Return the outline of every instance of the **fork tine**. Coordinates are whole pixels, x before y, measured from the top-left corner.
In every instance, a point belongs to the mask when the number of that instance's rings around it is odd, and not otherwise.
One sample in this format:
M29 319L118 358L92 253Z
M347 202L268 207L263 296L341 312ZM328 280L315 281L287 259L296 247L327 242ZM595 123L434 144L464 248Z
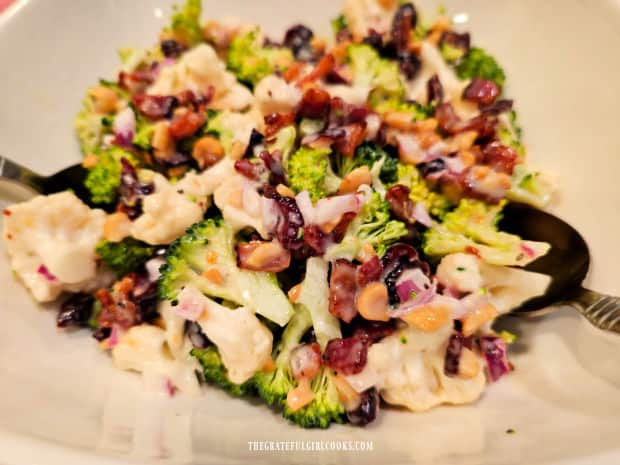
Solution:
M613 302L612 298L608 296L604 296L593 304L586 308L583 313L586 317L595 319L601 311L603 311L609 304Z

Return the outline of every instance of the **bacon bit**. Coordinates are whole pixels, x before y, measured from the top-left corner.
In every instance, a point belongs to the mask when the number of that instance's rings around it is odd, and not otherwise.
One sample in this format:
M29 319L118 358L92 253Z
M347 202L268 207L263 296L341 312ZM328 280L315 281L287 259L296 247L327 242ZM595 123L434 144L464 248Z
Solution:
M338 224L331 232L332 239L336 243L340 243L343 239L350 224L357 215L357 212L348 212L343 214Z
M345 259L338 259L333 263L331 272L330 281L329 308L330 313L348 323L354 318L357 313L355 302L357 288L356 277L356 268L353 263Z
M11 240L13 239L13 235L11 233L7 233L6 238L8 239L6 240Z
M291 303L296 303L298 300L301 294L301 284L298 284L294 286L288 291L288 297Z
M435 118L437 118L439 128L444 131L449 133L453 133L461 121L454 109L451 103L443 103L436 108L435 113Z
M187 111L179 115L175 115L170 125L170 133L172 137L178 140L194 135L205 122L205 117L203 113Z
M287 68L287 70L282 74L282 78L288 83L292 82L298 78L305 65L303 62L295 62Z
M439 76L435 73L427 82L427 101L430 103L440 104L443 102L444 94L443 87L439 78Z
M380 282L371 282L364 287L360 292L356 301L356 307L362 317L368 320L377 321L389 321L390 317L388 313L388 290L384 283Z
M211 268L202 272L201 275L210 281L215 284L220 285L224 284L225 280L223 275L221 273L217 268Z
M385 124L391 127L405 131L412 131L415 127L415 123L411 114L405 112L391 111L387 111L383 116L383 120Z
M12 215L12 212L8 209L4 209L3 211L3 215L8 217Z
M477 257L477 258L481 258L480 252L476 247L472 246L466 246L464 250L465 253L473 255Z
M225 149L219 140L211 136L204 136L196 141L192 149L192 158L197 162L200 169L205 169L214 165L225 156Z
M340 137L335 139L333 146L334 149L343 155L350 158L354 156L356 148L363 142L365 135L365 122L360 123L354 123L343 127L346 133L344 137Z
M342 339L334 339L328 342L323 355L323 363L345 375L350 375L360 373L363 369L367 361L368 341L358 337L351 337Z
M372 250L373 255L369 256L371 257L356 269L356 281L358 285L363 287L372 282L380 280L383 269L381 262L378 256L374 253L374 249L370 246Z
M467 337L472 335L484 324L496 318L500 314L492 304L486 304L474 310L467 314L467 315L462 321L462 332Z
M213 265L217 263L218 258L217 254L214 250L210 250L207 252L206 259L208 264Z
M492 105L500 94L500 87L493 81L480 78L474 78L468 86L463 90L463 99L475 102L484 105Z
M335 62L335 57L331 54L327 54L319 61L315 67L309 74L304 77L297 83L297 87L302 88L322 78L330 72L334 68Z
M290 411L294 412L302 408L311 402L314 398L314 394L311 388L310 380L306 378L301 378L298 383L298 386L290 391L287 396L287 405Z
M239 266L242 268L254 271L273 272L278 272L283 271L289 267L291 259L291 255L289 251L283 248L279 242L275 241L268 242L258 241L251 241L247 243L237 245L237 250Z
M388 203L391 211L398 220L413 224L415 221L415 217L414 212L415 206L409 195L410 195L410 189L404 185L400 184L396 184L388 189L385 195L385 199Z
M485 163L493 167L498 171L508 174L512 174L519 157L518 153L511 147L506 146L497 141L493 141L485 146L482 151L483 158Z
M269 138L276 134L280 129L293 123L296 119L296 115L293 111L289 113L273 113L265 116L264 119L266 125L265 132L265 137Z
M372 261L376 256L377 258L376 252L374 248L370 243L364 244L359 252L355 258L364 264L369 261Z
M83 160L82 165L85 168L93 168L97 165L98 161L98 156L95 154L91 153L86 155Z
M302 118L321 119L325 118L329 112L331 97L325 90L313 87L309 87L305 92L299 105L298 113Z
M433 332L439 329L448 323L451 319L451 311L447 306L441 305L435 305L431 303L427 305L419 307L404 315L401 318L410 325L426 332Z
M283 184L278 184L276 188L276 190L281 196L294 198L295 197L295 193L287 186Z
M140 113L149 118L154 119L159 119L170 116L177 105L179 101L173 96L158 96L142 94L137 94L132 97L132 102Z

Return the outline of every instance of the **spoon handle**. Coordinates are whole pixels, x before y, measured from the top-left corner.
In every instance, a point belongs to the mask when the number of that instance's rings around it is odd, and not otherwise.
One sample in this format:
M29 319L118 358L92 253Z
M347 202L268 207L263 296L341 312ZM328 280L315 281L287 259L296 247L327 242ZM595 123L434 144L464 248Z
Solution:
M0 180L3 180L15 182L23 186L28 187L39 193L43 193L44 178L31 170L7 158L0 155Z
M600 329L620 333L620 297L616 297L610 296L586 289L582 288L575 296L566 303L570 305L580 312L586 319L596 327Z

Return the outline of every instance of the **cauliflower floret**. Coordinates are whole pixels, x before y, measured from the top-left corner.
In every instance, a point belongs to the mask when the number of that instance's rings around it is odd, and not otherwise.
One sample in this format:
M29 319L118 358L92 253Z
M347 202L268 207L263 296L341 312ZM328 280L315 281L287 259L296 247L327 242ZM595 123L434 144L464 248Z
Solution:
M232 309L220 305L202 294L198 289L188 286L182 292L186 294L191 293L191 299L195 302L199 302L204 308L203 314L197 321L205 335L216 345L227 370L230 381L237 383L243 383L263 367L267 363L271 356L273 337L271 333L247 307Z
M54 300L63 291L90 291L107 284L110 278L106 273L99 276L95 250L96 245L102 238L106 214L101 210L93 210L87 206L70 191L46 196L38 196L29 201L13 205L4 210L4 225L3 232L12 268L21 279L37 301L43 302Z
M199 95L207 95L210 87L214 86L215 94L212 103L212 108L240 110L249 107L253 101L252 93L245 87L238 83L234 75L226 70L226 66L218 56L212 47L206 44L200 44L183 55L176 64L162 69L157 80L146 92L152 95L172 95L188 89Z
M177 191L182 193L197 202L203 202L206 206L210 196L219 186L224 181L229 177L235 174L234 161L228 158L224 158L216 164L208 169L200 173L192 172L188 173L178 182L173 186Z
M346 0L344 5L343 12L348 27L355 37L365 37L370 29L383 33L389 31L393 17L398 7L399 2L395 0L381 1L383 0Z
M232 146L234 142L240 143L245 147L247 147L253 128L260 130L264 124L264 118L258 109L254 108L248 112L242 113L234 112L226 110L219 115L219 118L223 132L222 139L231 138L227 141L222 141L226 147L228 145Z
M280 113L286 113L292 111L301 100L302 96L301 91L295 85L289 84L282 78L274 75L269 75L261 80L256 86L254 93L259 108L263 114Z
M170 184L165 177L154 172L152 177L155 188L153 193L143 197L142 202L143 214L132 223L130 231L131 236L152 245L161 245L168 244L182 235L189 226L201 220L207 207L206 200L195 202L175 185Z
M338 97L351 104L360 105L366 104L370 92L372 88L366 85L354 85L332 84L322 86L333 98Z
M172 359L167 342L167 332L157 326L142 324L131 328L120 337L120 341L112 348L112 356L114 364L119 369L136 371L142 373L146 378L155 379L160 389L164 390L169 382L180 389L184 392L192 394L199 392L199 386L194 372L199 368L193 358L188 355L190 347L186 347L188 351L182 359Z
M448 377L444 374L444 358L447 342L452 330L449 324L434 332L426 332L410 327L402 329L370 347L366 366L361 373L346 377L358 393L372 386L376 386L385 402L404 406L413 411L424 411L442 403L457 404L473 402L482 394L486 381L481 361L477 356L473 362L478 364L476 375L470 378Z
M455 253L444 257L438 266L436 275L438 280L446 287L462 292L473 292L479 290L483 284L483 279L480 273L479 262L474 255L462 253Z
M258 183L249 180L239 173L235 173L224 181L214 192L214 203L221 210L223 218L226 222L235 232L248 227L254 228L263 238L267 238L269 234L269 227L266 220L271 214L271 202L261 197L257 191Z

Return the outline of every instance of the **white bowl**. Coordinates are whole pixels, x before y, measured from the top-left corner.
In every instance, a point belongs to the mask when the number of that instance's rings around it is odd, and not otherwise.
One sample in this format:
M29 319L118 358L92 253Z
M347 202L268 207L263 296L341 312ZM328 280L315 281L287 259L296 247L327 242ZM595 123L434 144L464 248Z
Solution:
M6 260L1 259L0 272L0 464L42 463L61 464L148 462L183 464L297 463L472 464L620 464L620 341L616 336L601 333L568 309L540 320L528 321L512 319L504 323L521 336L512 356L516 371L490 388L479 402L471 406L439 408L423 415L393 409L381 411L378 421L365 429L337 425L326 431L308 431L290 425L264 407L232 398L209 388L201 398L167 397L146 392L137 375L115 371L87 333L66 333L55 330L54 307L39 309L12 276ZM505 67L533 161L557 174L562 195L554 210L578 228L588 240L594 259L587 285L600 291L620 295L617 265L620 261L618 204L620 200L620 144L617 107L620 102L620 63L615 55L620 45L620 4L611 0L585 3L577 0L520 0L496 2L455 0L447 4L451 13L467 12L474 42L491 51ZM71 122L86 88L100 77L110 77L117 66L116 50L125 44L147 45L153 42L170 12L170 1L124 0L74 1L20 0L0 17L0 152L46 174L79 160ZM328 19L336 14L338 3L325 0L256 1L230 0L226 2L205 1L205 10L210 17L235 16L261 23L278 35L290 24L301 20L319 31L328 32ZM247 441L350 440L372 441L372 452L251 452Z

